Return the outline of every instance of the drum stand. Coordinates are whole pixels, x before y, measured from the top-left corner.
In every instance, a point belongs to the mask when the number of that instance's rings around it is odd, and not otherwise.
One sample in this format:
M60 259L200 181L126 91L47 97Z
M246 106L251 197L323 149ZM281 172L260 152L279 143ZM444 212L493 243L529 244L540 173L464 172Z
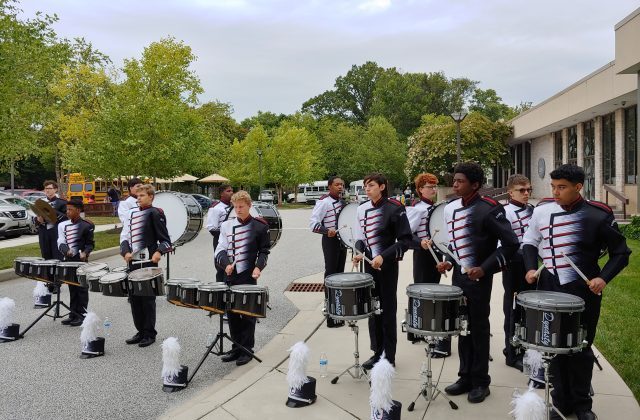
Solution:
M554 406L550 398L550 379L549 370L551 362L555 355L550 353L542 352L543 366L544 370L545 388L545 419L550 420L552 410L564 420L567 420L565 416L562 414L558 408Z
M426 338L427 342L427 347L425 350L427 357L427 366L426 370L422 369L421 372L421 376L423 376L424 380L419 393L413 401L408 407L408 411L414 411L415 403L420 396L424 397L428 404L435 399L438 395L442 395L448 402L452 409L457 410L458 406L441 390L437 386L433 381L431 366L432 359L436 353L445 353L436 350L438 339L434 337L429 336Z
M369 382L370 379L366 371L362 366L359 361L359 351L358 342L359 328L357 324L357 320L348 320L347 323L353 332L355 336L355 347L354 356L355 360L354 364L350 366L341 373L331 380L331 384L336 384L341 376L347 373L354 379L360 379L364 376ZM355 370L355 374L350 371L353 369Z
M224 340L225 338L235 345L237 349L251 356L252 358L261 363L263 361L243 346L232 339L224 330L224 324L223 317L226 313L224 314L219 314L219 331L215 339L209 346L195 369L187 380L187 384L191 382L196 373L209 355L213 354L217 356L222 356L227 354L231 351L224 351ZM209 316L213 315L211 312Z
M26 333L37 323L45 316L51 317L54 321L58 318L63 318L71 314L75 314L81 316L74 311L68 306L60 299L60 287L63 283L58 281L54 281L54 286L56 286L56 300L51 303L43 313L24 330L19 334L19 338L23 338ZM67 309L70 312L64 315L60 315L60 305ZM54 309L53 315L49 315L48 312L52 309Z

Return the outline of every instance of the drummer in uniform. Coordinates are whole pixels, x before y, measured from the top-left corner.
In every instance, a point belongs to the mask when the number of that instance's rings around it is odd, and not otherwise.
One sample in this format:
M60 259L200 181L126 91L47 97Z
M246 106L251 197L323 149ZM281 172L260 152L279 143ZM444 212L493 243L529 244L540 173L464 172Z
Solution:
M58 238L57 243L59 251L64 257L65 261L87 262L89 255L94 249L94 225L88 221L81 218L81 212L85 210L81 199L72 199L67 203L66 210L68 220L61 222L58 226ZM89 299L89 293L87 288L81 286L69 285L70 303L71 312L68 319L61 321L62 325L80 326L84 319L84 315L87 311Z
M468 392L467 400L472 403L481 403L490 393L489 359L490 329L489 318L493 273L505 268L509 260L519 247L519 243L505 215L503 207L491 198L480 196L479 191L484 179L484 173L480 165L473 163L460 163L454 169L453 190L459 198L449 201L444 210L444 216L449 238L449 250L456 259L449 257L448 261L439 263L438 268L441 273L454 267L453 278L453 285L461 288L465 297L468 316L470 334L459 337L458 347L460 362L457 382L445 388L445 392L450 395L460 395Z
M404 206L397 200L388 198L388 183L386 177L378 173L373 173L364 178L364 187L369 200L358 207L357 212L358 223L355 235L355 247L359 254L354 257L354 263L360 263L363 259L363 254L372 262L365 264L365 271L373 276L375 287L374 292L380 300L382 314L369 316L369 332L373 356L362 364L363 368L368 370L372 369L384 352L387 360L395 366L397 335L396 317L397 305L398 262L402 258L404 253L410 246L412 235Z
M585 309L582 315L582 322L587 328L587 347L574 354L556 355L551 362L550 370L553 404L566 416L574 412L579 420L590 420L598 417L593 413L590 387L595 357L591 346L595 336L602 298L602 293L606 286L628 263L631 250L627 247L625 238L620 232L611 209L603 203L583 199L581 192L585 178L584 170L577 165L565 164L550 173L553 200L547 199L535 208L523 242L525 266L527 270L526 279L531 284L536 283L539 248L544 266L538 280L538 289L567 293L580 297L585 301ZM608 249L609 259L601 270L598 264L602 249ZM589 280L588 285L568 262L568 257ZM561 417L554 411L551 418L556 419Z
M162 256L172 251L172 247L166 224L166 218L162 209L152 206L155 193L154 186L147 184L134 185L138 206L131 208L128 212L124 221L120 239L120 253L128 264L131 271L141 268L143 265L134 262L146 260L149 254L151 262L147 266L158 266ZM146 347L154 343L157 333L155 329L156 317L156 296L129 296L133 320L137 333L131 338L126 340L126 344L137 344L141 347Z
M132 208L138 207L137 198L137 190L139 186L143 185L142 179L137 178L133 178L128 181L128 185L129 195L126 200L120 202L118 208L118 216L124 227L126 217Z
M58 225L63 221L67 219L66 212L66 207L67 201L58 197L58 184L52 180L46 180L43 185L47 203L55 210L57 218L55 223L50 223L40 216L36 216L36 222L38 226L38 230L39 242L42 258L47 259L57 259L62 260L63 256L59 253L57 241L58 239Z
M213 201L207 213L206 227L213 237L213 247L214 253L219 241L220 231L220 227L223 222L226 221L232 209L231 200L233 193L233 188L227 184L222 184L219 188L220 201ZM224 281L224 268L219 267L214 264L216 271L216 281L220 282Z
M215 252L216 264L225 268L226 282L230 285L256 285L258 280L267 264L268 255L270 251L270 240L268 223L264 219L252 217L250 213L252 202L250 195L244 189L232 194L231 200L236 213L236 217L223 222L220 229L220 239ZM252 353L255 342L255 330L256 318L249 316L233 313L227 313L231 339ZM234 344L231 351L220 359L224 362L230 362L235 360L238 367L251 361L252 357Z
M315 204L310 220L310 227L313 232L322 235L322 248L324 257L325 267L324 278L326 279L331 274L344 272L347 250L342 244L338 236L338 218L342 209L346 204L342 198L342 194L344 189L344 182L339 176L331 176L328 180L329 194L322 196ZM336 321L327 315L327 327L331 328L343 326L345 321Z

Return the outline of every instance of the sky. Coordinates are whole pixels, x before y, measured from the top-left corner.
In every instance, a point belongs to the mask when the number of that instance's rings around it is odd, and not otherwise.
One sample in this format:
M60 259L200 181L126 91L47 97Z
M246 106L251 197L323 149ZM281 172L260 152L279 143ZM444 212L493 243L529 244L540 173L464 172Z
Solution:
M58 0L52 1L20 0L24 17L33 16L36 11L59 15L54 27L58 35L65 38L83 37L112 59L115 68L120 68L126 58L140 58L145 47L165 37L172 36L190 46L197 58L192 67L205 91L200 97L201 102L216 100L232 104L237 121L263 111L290 114L299 110L305 101L332 88L336 77L345 74L352 66L374 61L384 68L395 67L405 72L443 72L449 77L466 77L480 82L479 88L496 90L505 103L513 106L523 102L539 103L614 59L615 25L640 6L638 0L524 0L179 0Z

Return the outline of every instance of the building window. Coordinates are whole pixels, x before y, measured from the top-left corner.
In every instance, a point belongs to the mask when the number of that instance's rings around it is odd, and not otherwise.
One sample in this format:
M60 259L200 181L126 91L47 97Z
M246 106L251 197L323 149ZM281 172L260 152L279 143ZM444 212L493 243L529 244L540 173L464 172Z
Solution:
M625 125L625 152L626 156L625 163L625 182L628 184L637 184L637 106L624 109Z
M573 126L568 128L568 164L577 165L577 126Z
M524 173L523 166L523 144L521 143L516 146L516 173L522 174Z
M603 182L606 184L615 184L615 121L614 114L612 113L602 117L602 134L603 156Z
M509 175L512 175L516 173L516 147L512 146L510 147L511 159L512 164L509 171Z
M595 133L593 120L583 123L583 138L584 158L583 167L585 172L584 197L593 200L595 196L594 194L595 190Z
M563 164L563 146L562 131L558 131L554 133L554 168L557 168Z
M526 142L525 144L524 142L524 174L527 178L531 179L531 144L530 142Z

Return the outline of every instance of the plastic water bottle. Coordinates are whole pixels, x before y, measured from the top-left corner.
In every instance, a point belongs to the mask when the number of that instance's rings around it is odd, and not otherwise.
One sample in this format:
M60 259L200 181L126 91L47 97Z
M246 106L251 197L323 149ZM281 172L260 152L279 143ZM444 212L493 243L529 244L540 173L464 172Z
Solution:
M320 358L320 375L322 378L327 377L328 361L326 354L326 353L322 352Z
M105 317L103 324L103 328L105 336L106 337L110 337L110 332L112 325L112 323L109 317Z

